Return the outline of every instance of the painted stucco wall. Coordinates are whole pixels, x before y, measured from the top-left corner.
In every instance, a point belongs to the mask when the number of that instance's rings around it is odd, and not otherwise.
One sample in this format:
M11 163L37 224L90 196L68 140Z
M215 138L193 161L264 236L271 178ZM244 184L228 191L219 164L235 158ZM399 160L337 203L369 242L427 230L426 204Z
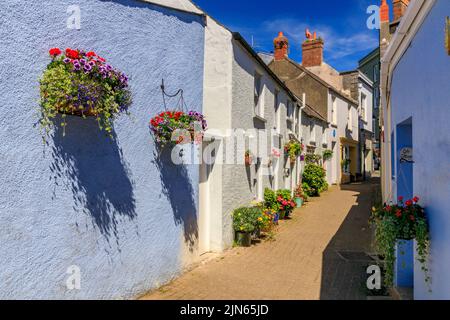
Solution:
M0 3L0 33L0 96L2 100L0 135L0 185L0 298L99 299L131 298L166 282L176 276L195 258L197 226L198 188L198 166L175 167L166 153L158 157L147 123L154 114L164 110L159 86L163 77L169 93L183 87L187 105L198 111L202 110L204 39L203 17L131 0L103 1L79 0L75 3L81 8L81 30L69 30L66 26L70 1L31 1L7 0ZM56 130L45 147L36 124L38 120L39 79L50 60L47 52L50 47L73 47L94 50L132 78L130 82L134 100L130 117L122 116L114 124L114 141L98 130L95 120L69 117L66 137L62 137L61 130ZM66 287L67 267L77 265L81 270L81 290L68 291Z
M270 153L270 130L277 124L275 113L275 98L274 93L277 86L275 82L269 75L238 42L233 42L234 61L233 64L233 92L232 127L236 129L248 130L259 129L266 129L268 142L267 149L267 153L263 155L262 167L266 167L267 163L267 157ZM249 167L244 166L244 153L236 157L235 163L240 160L240 164L228 164L224 166L223 185L226 191L223 195L223 207L224 213L231 214L233 210L241 206L248 206L258 193L258 185L256 181L258 178L255 164ZM255 118L254 97L254 75L256 70L262 75L262 81L263 89L260 101L264 106L264 121ZM281 157L277 173L275 175L278 183L264 175L262 179L262 192L266 187L275 188L277 184L280 189L285 187L286 182L283 176L284 158ZM286 137L286 114L287 94L279 88L280 133Z
M432 279L432 292L429 293L417 262L415 270L415 285L414 294L416 299L450 299L450 275L447 270L450 263L450 252L447 247L450 242L450 202L450 163L448 158L450 153L450 117L449 110L450 92L447 88L450 81L450 58L445 50L444 39L444 29L445 19L450 11L450 3L445 0L439 0L434 6L406 52L394 71L391 93L392 119L392 128L412 117L412 134L414 163L413 168L413 194L421 197L421 204L425 207L430 220L431 248L431 255L428 265ZM391 198L396 199L397 194L393 194ZM393 141L397 140L396 132Z

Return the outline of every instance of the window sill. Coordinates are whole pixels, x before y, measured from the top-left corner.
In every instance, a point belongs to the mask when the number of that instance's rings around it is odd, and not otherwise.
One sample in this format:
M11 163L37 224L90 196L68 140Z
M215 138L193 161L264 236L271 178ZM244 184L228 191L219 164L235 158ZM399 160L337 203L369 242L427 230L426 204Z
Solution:
M266 123L268 122L266 118L265 120L265 118L260 116L260 115L255 114L254 117L254 119L256 119L262 122Z
M339 126L335 123L331 123L330 126L337 129L338 127Z

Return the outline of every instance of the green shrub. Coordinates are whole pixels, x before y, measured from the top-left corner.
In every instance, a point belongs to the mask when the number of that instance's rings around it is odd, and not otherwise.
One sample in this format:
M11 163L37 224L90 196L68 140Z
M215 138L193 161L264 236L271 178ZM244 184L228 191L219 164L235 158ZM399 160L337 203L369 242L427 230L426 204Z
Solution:
M233 215L233 227L236 232L240 232L251 233L255 231L260 225L260 221L257 220L263 215L262 209L258 207L244 207L234 210Z
M277 197L276 192L268 188L266 188L264 192L264 204L267 209L270 209L275 211L278 212L280 208L279 203L277 200Z
M303 183L309 187L304 190L308 196L312 197L319 196L324 191L328 189L328 184L326 181L326 173L325 169L320 166L313 164L307 164L304 171L303 176Z

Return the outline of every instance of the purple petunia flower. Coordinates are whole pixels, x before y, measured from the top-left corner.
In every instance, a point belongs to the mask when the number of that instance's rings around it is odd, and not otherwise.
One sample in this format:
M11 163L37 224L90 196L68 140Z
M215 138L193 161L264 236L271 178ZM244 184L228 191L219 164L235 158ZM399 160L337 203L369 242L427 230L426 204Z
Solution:
M66 58L62 61L67 64L70 63L71 59L67 58Z
M80 59L80 63L81 65L85 65L86 64L86 60L84 59Z

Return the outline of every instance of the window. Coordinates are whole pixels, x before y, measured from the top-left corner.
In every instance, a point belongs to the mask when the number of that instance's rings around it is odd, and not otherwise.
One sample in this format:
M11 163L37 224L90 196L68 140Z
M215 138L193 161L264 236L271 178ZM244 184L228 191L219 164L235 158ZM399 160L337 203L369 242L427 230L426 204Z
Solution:
M361 103L360 101L361 107L361 117L363 121L367 122L367 115L366 117L367 111L367 98L365 94L361 94Z
M332 124L337 125L337 101L335 96L333 96L332 99Z
M311 120L310 125L310 141L311 143L315 143L316 141L316 134L315 125L314 121Z
M287 100L287 121L287 127L289 131L293 132L294 128L294 111L292 102L289 100Z
M328 144L327 137L327 133L328 133L326 128L324 127L323 126L322 135L322 143L323 145L327 145Z
M353 118L352 109L351 105L349 105L348 110L348 122L347 127L348 125L348 130L351 131L353 130Z
M377 63L375 66L374 64L373 71L373 80L374 82L378 82L379 67Z
M277 90L275 90L274 95L274 99L275 117L275 125L276 131L279 135L281 132L281 111L279 99L279 91Z
M262 101L261 103L262 87L262 75L256 72L255 71L254 80L254 95L255 113L259 116L263 117L264 115L264 107Z

